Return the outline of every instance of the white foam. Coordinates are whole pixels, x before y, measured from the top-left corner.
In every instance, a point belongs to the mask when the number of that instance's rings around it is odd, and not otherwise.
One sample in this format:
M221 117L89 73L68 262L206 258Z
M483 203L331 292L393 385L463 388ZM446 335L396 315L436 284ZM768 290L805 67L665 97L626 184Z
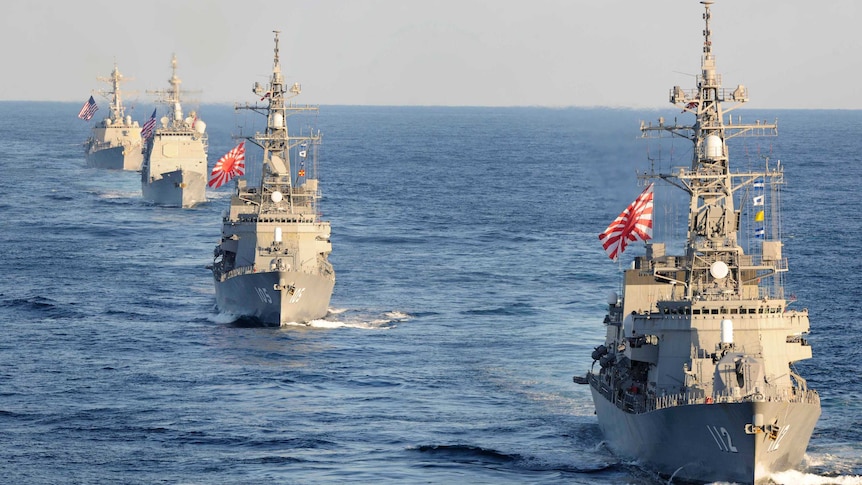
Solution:
M382 330L394 328L395 324L409 319L410 315L406 313L398 311L392 311L384 312L383 315L372 315L362 314L352 315L353 312L348 309L340 309L330 308L326 318L315 320L308 322L307 326L317 328L335 329L336 328L350 328L374 330Z
M823 476L792 470L775 473L770 476L771 480L780 485L862 485L862 476L847 475L843 476Z
M232 314L224 312L219 313L214 315L208 315L207 319L215 323L222 324L229 324L235 322L239 317L239 316Z
M306 327L326 329L347 328L351 328L377 330L382 330L394 328L396 323L410 319L410 314L397 311L384 312L383 318L367 318L367 316L359 315L352 317L334 319L335 316L343 315L350 310L346 309L329 309L326 318L313 320L307 323L293 322L285 322L280 327ZM211 322L222 324L230 324L242 317L226 312L220 312L216 314L206 316Z
M345 323L336 321L320 320L313 320L310 322L308 322L308 326L319 328L338 328L348 326Z
M348 322L325 320L313 320L306 325L316 328L324 328L328 329L343 328L372 329L379 329L392 328L383 326L384 325L390 323L386 320L384 324L379 321L363 322L364 321Z
M385 312L384 315L385 316L391 320L405 320L410 318L409 314L397 311L391 311L389 312Z

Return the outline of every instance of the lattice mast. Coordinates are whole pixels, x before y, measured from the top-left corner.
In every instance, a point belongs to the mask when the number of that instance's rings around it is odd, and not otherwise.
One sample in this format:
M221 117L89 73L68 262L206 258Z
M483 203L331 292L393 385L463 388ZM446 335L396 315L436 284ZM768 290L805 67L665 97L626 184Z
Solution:
M291 163L291 151L301 144L311 145L311 149L316 150L321 139L319 131L308 136L290 137L288 130L288 117L303 112L318 112L317 106L296 106L286 101L302 93L300 83L295 83L287 90L279 59L279 31L273 31L275 35L273 70L267 88L256 82L252 91L261 97L261 101L268 100L266 105L252 105L236 106L236 109L248 109L267 116L267 125L265 131L245 138L263 149L264 164L261 179L261 200L262 210L269 204L285 201L290 212L295 212L295 185ZM303 193L303 201L308 197Z
M729 116L726 124L723 116L748 101L748 91L742 84L731 90L722 88L712 48L710 24L712 0L700 2L705 6L701 71L697 78L697 89L685 90L677 85L670 90L670 102L686 112L696 114L694 125L666 124L661 117L657 124L641 125L643 137L660 136L665 133L689 139L694 145L691 169L678 168L675 173L647 174L644 178L660 178L686 191L690 196L685 260L687 265L686 298L708 298L712 296L724 298L743 297L742 286L750 276L741 269L753 270L759 278L779 271L774 265L752 265L743 259L744 252L738 240L742 212L734 207L734 193L741 188L767 178L782 177L779 171L732 173L729 164L727 140L739 136L777 136L777 123L734 124ZM722 107L724 102L736 103L727 108Z

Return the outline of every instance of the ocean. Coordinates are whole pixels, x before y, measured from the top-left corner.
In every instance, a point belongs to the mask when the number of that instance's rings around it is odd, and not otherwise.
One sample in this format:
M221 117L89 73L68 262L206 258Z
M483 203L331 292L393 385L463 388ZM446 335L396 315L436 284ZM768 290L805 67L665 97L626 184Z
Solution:
M319 122L324 142L321 154L322 213L332 223L332 263L338 276L329 315L309 327L264 328L238 324L216 311L210 264L233 184L208 192L209 202L191 210L157 207L141 201L139 174L86 168L82 146L91 125L76 118L80 104L4 102L0 103L0 250L6 270L0 289L0 480L10 484L174 483L193 484L439 483L660 484L667 482L632 462L615 458L603 443L587 387L571 383L590 368L592 349L603 341L606 294L619 287L619 266L608 259L596 237L640 191L635 176L653 164L688 165L691 151L685 139L658 145L640 139L639 122L678 116L676 110L321 106ZM787 292L810 310L814 358L797 364L798 371L822 397L823 412L800 468L772 478L778 484L862 484L862 383L858 300L862 294L862 220L858 187L862 184L862 111L744 111L743 121L778 118L780 137L735 139L730 151L734 167L780 160L787 180L782 201L784 253L788 258ZM237 143L230 137L249 121L226 105L203 105L197 111L209 127L209 166ZM135 119L144 120L152 106L131 110ZM622 259L644 250L633 245Z

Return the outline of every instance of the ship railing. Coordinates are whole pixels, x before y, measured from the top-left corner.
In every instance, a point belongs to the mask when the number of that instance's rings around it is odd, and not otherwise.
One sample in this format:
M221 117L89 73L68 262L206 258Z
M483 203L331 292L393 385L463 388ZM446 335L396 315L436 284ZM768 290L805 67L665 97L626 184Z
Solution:
M606 378L598 374L590 373L588 379L590 385L616 406L626 412L637 414L679 406L720 403L757 402L773 402L819 404L821 399L816 391L774 386L768 386L762 390L758 390L747 395L730 392L719 393L708 397L701 391L695 390L658 396L650 396L623 390L618 388L615 393L614 388Z
M93 141L91 144L91 148L93 151L97 151L105 149L110 148L113 146L115 146L112 141L105 141L99 142Z
M647 402L647 408L654 410L684 405L720 403L753 402L775 402L819 404L820 400L818 392L811 390L803 390L796 388L781 388L769 386L762 390L758 389L746 395L741 395L735 392L727 391L708 396L701 392L695 391L659 396L653 399L653 403Z
M238 267L233 269L223 274L221 280L223 281L230 278L237 276L256 272L256 267L252 265L248 266Z
M237 267L225 273L222 273L220 277L220 281L224 281L233 277L246 274L256 273L257 271L256 266L249 266ZM333 266L326 260L326 264L321 266L318 271L319 275L328 276L334 274Z
M781 402L796 403L819 404L820 400L819 395L816 391L810 390L804 390L792 387L782 387L766 385L764 388L758 387L752 392L743 395L737 392L729 391L718 393L711 397L711 401L720 403L745 402ZM696 404L707 399L703 397L692 404Z

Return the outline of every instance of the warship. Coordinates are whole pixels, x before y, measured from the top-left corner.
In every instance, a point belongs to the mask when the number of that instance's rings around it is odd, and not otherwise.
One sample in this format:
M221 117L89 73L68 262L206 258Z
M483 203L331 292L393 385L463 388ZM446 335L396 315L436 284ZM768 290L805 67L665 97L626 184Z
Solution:
M820 398L793 366L795 362L813 357L807 340L809 317L807 309L790 309L795 300L784 295L784 278L789 266L782 252L778 212L783 173L780 163L758 160L754 170L730 171L728 140L735 137L778 135L777 121L746 124L727 114L749 100L747 88L723 89L713 53L710 25L712 1L703 1L705 25L701 67L696 89L671 88L670 102L696 119L691 125L659 119L657 123L641 123L643 138L678 137L693 142L691 167L676 167L664 173L654 168L638 176L648 187L599 237L610 258L616 260L629 243L643 241L645 256L637 256L623 274L621 295L614 291L608 298L605 341L592 352L593 365L586 374L573 377L576 383L589 385L599 425L609 448L617 455L637 462L660 475L695 481L762 483L772 474L799 466L820 413ZM666 244L652 241L654 186L658 183L672 192L680 188L687 196L687 233L682 254L667 255Z
M93 127L91 135L84 144L87 165L91 167L118 170L140 171L143 159L141 129L137 121L133 121L130 116L125 115L120 86L125 79L115 65L110 77L99 77L98 80L109 83L112 88L108 91L100 90L95 92L110 100L110 111L107 117L100 121Z
M206 201L207 167L207 142L206 125L194 111L184 118L181 102L181 81L176 75L177 61L175 54L171 60L172 75L169 81L170 89L147 92L158 96L157 102L168 106L169 113L159 119L159 126L155 127L155 111L143 129L146 146L141 174L142 194L145 200L161 205L186 208L192 207Z
M289 118L293 116L295 126L306 113L316 117L319 107L294 105L287 100L300 94L300 85L296 82L287 91L279 60L279 31L274 31L275 44L272 74L267 87L255 82L253 92L266 104L235 106L236 110L247 109L266 117L266 130L244 138L262 149L262 163L259 183L251 185L248 175L237 179L229 210L224 213L220 243L215 247L212 268L218 310L232 315L249 318L267 325L304 324L326 316L335 281L335 273L328 259L331 248L329 222L321 221L317 208L320 197L317 174L317 159L322 138L320 132L312 128L303 136L288 135ZM211 183L219 178L220 163L211 176Z

